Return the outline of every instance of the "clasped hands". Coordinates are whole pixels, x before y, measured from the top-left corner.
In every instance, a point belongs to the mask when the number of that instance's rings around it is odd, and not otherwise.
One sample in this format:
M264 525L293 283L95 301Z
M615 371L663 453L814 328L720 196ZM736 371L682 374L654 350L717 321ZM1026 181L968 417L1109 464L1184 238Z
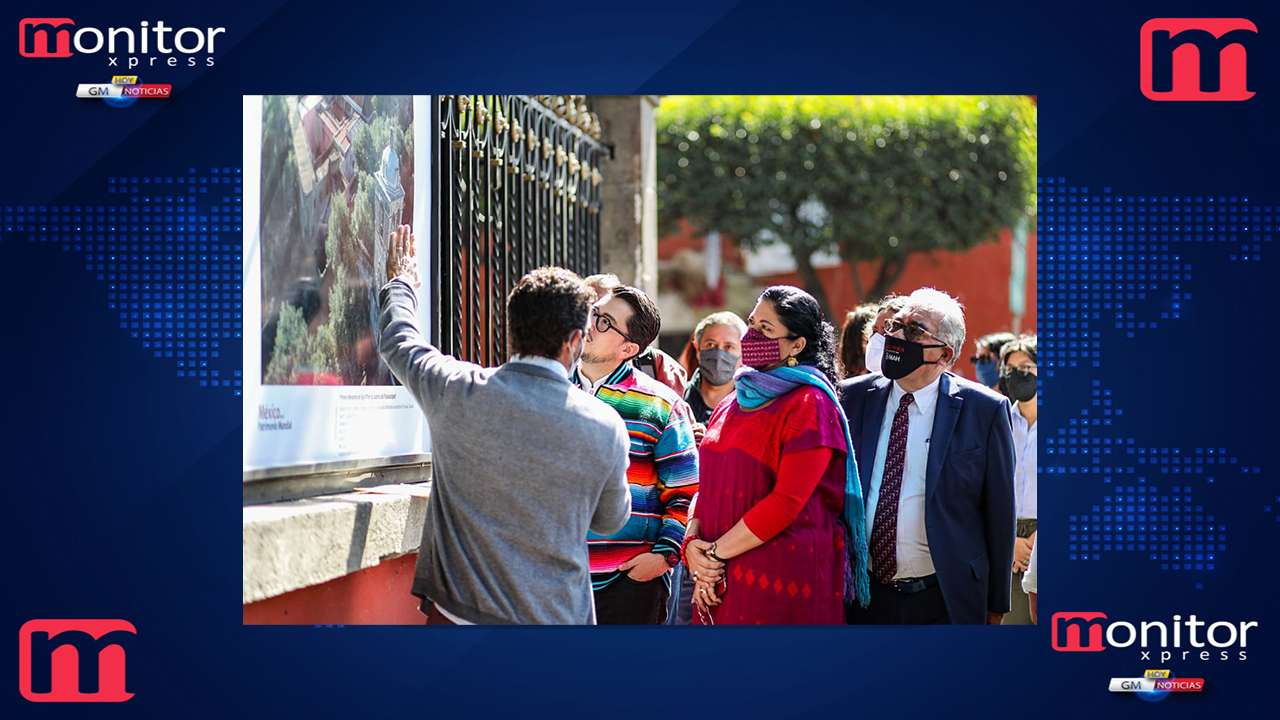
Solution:
M713 560L704 553L712 547L712 543L699 539L693 539L686 547L686 561L695 582L694 601L702 610L708 611L722 602L721 596L725 587L725 563Z

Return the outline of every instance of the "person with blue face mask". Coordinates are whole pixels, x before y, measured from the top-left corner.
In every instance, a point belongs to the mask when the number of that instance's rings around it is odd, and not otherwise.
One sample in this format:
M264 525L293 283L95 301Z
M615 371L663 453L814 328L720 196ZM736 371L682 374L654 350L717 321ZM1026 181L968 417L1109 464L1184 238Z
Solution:
M978 338L975 343L976 349L975 354L969 358L975 369L975 377L979 383L989 388L1000 391L1000 356L1002 347L1016 338L1014 334L1007 332L997 332Z

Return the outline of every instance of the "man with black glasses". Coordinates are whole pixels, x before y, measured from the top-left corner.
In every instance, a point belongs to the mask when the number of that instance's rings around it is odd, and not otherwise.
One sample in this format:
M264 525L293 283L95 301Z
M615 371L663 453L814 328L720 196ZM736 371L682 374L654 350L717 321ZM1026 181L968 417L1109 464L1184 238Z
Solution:
M630 360L651 344L661 330L658 308L646 294L631 286L617 285L593 306L581 360L571 379L583 389L615 409L625 422L630 440L630 463L627 473L632 502L631 517L621 531L610 535L589 534L588 545L597 616L599 624L662 624L671 583L668 571L679 562L689 505L698 487L697 447L694 440L688 405L675 391L634 368Z
M849 622L859 624L998 624L1009 608L1015 530L1012 439L1008 400L949 371L964 344L965 326L962 305L947 294L929 287L914 291L887 325L881 375L865 375L844 381L842 403L848 418L866 505L871 595L869 608L850 607Z

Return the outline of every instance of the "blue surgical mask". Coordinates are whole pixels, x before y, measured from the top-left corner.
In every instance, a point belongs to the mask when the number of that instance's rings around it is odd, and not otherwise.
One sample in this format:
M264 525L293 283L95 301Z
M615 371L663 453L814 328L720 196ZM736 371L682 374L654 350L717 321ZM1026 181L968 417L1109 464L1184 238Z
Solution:
M976 377L981 384L987 387L994 387L999 380L999 367L998 362L994 359L986 359L975 362L976 373Z

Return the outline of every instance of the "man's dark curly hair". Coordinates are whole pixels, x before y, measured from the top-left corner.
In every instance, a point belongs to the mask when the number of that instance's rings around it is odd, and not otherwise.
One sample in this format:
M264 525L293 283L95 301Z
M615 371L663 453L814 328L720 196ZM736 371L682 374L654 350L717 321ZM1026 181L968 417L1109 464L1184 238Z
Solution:
M560 267L540 267L525 275L512 290L507 299L509 344L512 353L556 359L574 331L584 331L595 294L576 273Z

